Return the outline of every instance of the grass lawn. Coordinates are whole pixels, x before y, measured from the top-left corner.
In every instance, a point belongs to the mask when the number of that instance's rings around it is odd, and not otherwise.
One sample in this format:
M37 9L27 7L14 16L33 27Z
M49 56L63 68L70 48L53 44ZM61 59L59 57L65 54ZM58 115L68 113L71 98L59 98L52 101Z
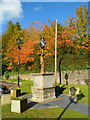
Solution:
M75 86L73 87L79 87L81 91L83 94L82 98L78 101L78 102L86 104L89 104L90 106L90 103L88 97L88 89L90 86L88 85L66 85L65 87L66 89L62 92L65 94L69 94L69 87ZM31 94L32 92L31 93L31 88L33 85L33 81L27 80L21 80L19 81L23 84L20 85L21 91L23 93ZM16 79L15 79L11 79L7 80L4 81L18 82L17 81ZM60 86L61 86L61 85L60 84Z
M48 110L48 108L36 110L31 110L29 109L24 112L19 114L17 113L11 113L10 104L2 106L2 117L5 118L55 118L57 120L57 119L61 114L63 112L64 108L60 107L61 108L49 108ZM66 88L63 92L64 94L68 94L69 88L69 87L76 86L74 87L79 87L82 92L84 96L81 100L78 101L82 103L88 104L88 85L68 85L64 87L66 87ZM78 112L71 110L67 109L64 113L61 118L88 118L88 116ZM21 80L19 81L23 84L20 85L20 87L22 91L23 92L29 94L31 94L31 87L33 86L33 82L29 80ZM15 80L7 80L10 81L15 82L18 80L13 79Z
M76 87L80 88L81 92L82 92L82 94L81 98L78 102L86 104L90 104L88 100L89 100L88 97L88 85L67 85L65 90L63 92L64 94L68 94L69 92L69 87Z
M33 85L33 81L29 80L20 80L21 86L20 84L21 92L24 93L31 94L32 92L31 93L31 88ZM7 80L5 79L2 80L5 81L17 82L17 79L9 79Z
M57 119L61 114L63 112L64 108L60 107L61 108L52 108L46 109L48 108L37 110L31 110L29 109L22 113L17 114L19 113L11 113L10 110L10 104L3 106L2 109L2 118L56 118L56 120L57 120ZM78 112L71 110L67 109L64 113L61 118L88 118L88 116Z
M32 94L31 88L33 85L33 81L27 80L22 80L22 83L20 87L23 94L24 92L28 94Z

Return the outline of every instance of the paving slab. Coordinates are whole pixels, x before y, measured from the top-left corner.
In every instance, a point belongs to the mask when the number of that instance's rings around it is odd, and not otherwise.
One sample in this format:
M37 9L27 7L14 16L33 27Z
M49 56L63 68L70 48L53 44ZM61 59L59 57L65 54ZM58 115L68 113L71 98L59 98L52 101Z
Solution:
M41 102L42 103L37 103L33 101L30 100L30 99L32 95L30 95L28 96L27 94L27 98L29 98L28 103L30 103L31 101L32 105L30 108L31 109L35 109L50 108L63 107L69 109L79 112L84 114L89 115L90 109L90 105L79 103L71 102L70 97L70 96L63 94L61 94L58 98L47 101Z

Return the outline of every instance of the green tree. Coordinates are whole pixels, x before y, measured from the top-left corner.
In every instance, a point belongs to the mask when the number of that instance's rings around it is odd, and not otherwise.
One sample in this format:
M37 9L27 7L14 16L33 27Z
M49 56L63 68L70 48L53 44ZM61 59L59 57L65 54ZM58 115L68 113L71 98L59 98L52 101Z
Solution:
M10 37L11 39L14 31L15 26L14 25L11 21L9 21L7 27L6 31L5 32L2 36L2 47L5 52L7 49L7 45L10 39Z
M76 36L75 41L75 45L77 49L79 54L84 54L82 53L87 52L88 48L88 45L87 44L89 43L88 38L88 9L85 4L83 8L81 4L80 7L81 8L76 9L76 13L75 24L75 32Z
M5 32L2 36L2 66L3 70L2 68L2 73L3 75L6 70L8 66L8 61L7 63L8 58L6 52L7 54L8 47L8 43L11 44L9 42L13 35L14 29L15 28L14 24L10 21L9 21Z
M23 32L22 32L20 23L18 22L15 24L13 24L10 20L8 23L8 26L5 32L2 37L2 54L3 66L4 70L3 68L4 72L7 68L8 70L8 66L10 69L10 65L11 67L13 62L12 56L14 56L9 53L15 48L13 47L17 46L16 41L16 40L19 36L20 39L23 39Z

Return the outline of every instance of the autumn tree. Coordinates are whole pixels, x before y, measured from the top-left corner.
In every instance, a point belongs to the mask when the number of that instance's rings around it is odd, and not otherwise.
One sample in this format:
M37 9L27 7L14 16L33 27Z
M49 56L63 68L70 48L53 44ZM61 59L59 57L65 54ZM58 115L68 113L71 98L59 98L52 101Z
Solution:
M85 53L83 54L87 53L87 52L90 48L88 46L89 43L88 38L88 10L85 4L83 8L81 4L80 7L81 8L76 9L76 13L75 24L75 35L79 36L77 37L75 37L74 41L74 45L76 48L76 52L77 50L78 54L82 54Z
M2 53L3 63L7 64L7 69L11 69L12 67L13 60L12 58L13 54L12 56L10 53L14 48L16 45L16 40L19 36L20 39L22 39L22 36L23 32L22 34L20 23L16 22L18 23L14 24L10 21L9 21L7 30L5 32L2 37L2 51L3 55ZM4 67L4 64L3 65Z
M11 37L12 39L12 37L14 30L15 27L14 24L10 21L9 20L7 28L5 32L2 36L2 46L4 53L7 49L7 44L9 41Z
M89 43L88 38L88 10L85 4L83 8L81 4L79 9L78 7L76 10L76 17L69 18L68 23L67 27L66 25L64 30L65 31L63 31L60 39L62 40L59 40L59 43L62 43L60 47L58 48L62 48L63 45L64 47L63 52L65 53L67 52L75 54L75 53L78 54L83 54L87 53L90 48L88 46ZM65 49L66 47L66 51Z
M14 29L15 28L14 24L10 21L9 20L7 27L7 28L5 32L2 36L2 69L3 67L2 72L3 74L5 70L6 72L6 70L8 66L7 58L8 59L6 52L7 54L8 47L8 43L11 44L9 42L13 35Z
M34 64L34 59L35 61L37 51L34 49L38 49L38 46L37 46L39 42L39 34L36 28L33 26L28 27L28 28L27 30L23 29L22 30L18 29L17 31L17 28L20 28L16 26L14 33L15 33L15 39L18 38L19 35L19 38L23 40L22 49L21 47L20 54L20 61L22 68L26 69L24 70L28 70L32 69L32 68ZM17 64L18 60L18 55L17 57L18 53L18 49L16 44L11 51L12 52L8 52L8 56L10 56L12 60L12 64L15 64L13 65ZM22 34L23 32L23 36Z
M40 39L41 39L43 36L46 41L46 46L44 51L45 57L44 56L45 62L46 71L54 71L54 63L55 39L55 21L50 21L49 19L49 24L44 23L43 25L39 22L37 21L33 22L31 26L30 26L26 29L21 29L21 26L19 22L18 22L15 24L14 24L10 21L8 24L8 26L5 32L2 36L3 54L3 61L8 63L3 63L3 65L7 64L7 67L11 68L17 65L18 58L17 57L17 48L16 39L19 37L23 42L22 48L20 52L20 59L22 67L23 68L24 66L25 70L32 70L30 69L36 70L38 67L38 72L39 70L40 64L40 60L41 50L39 44ZM58 59L58 69L60 66L62 61L68 53L69 54L84 54L88 53L89 50L90 52L90 47L88 47L89 42L87 33L88 31L88 11L86 6L82 7L82 5L81 4L80 8L76 9L76 17L73 17L69 18L68 23L68 24L64 26L58 23L57 28L57 33L58 51L57 55Z

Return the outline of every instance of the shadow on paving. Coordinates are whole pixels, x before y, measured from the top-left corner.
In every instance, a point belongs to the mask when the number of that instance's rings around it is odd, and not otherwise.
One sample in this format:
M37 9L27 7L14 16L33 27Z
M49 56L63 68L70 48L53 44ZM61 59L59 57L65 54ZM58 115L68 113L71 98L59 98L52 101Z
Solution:
M28 103L28 105L27 109L31 108L39 102L30 101L32 102Z
M73 99L70 95L70 102L65 108L58 118L57 120L61 120L60 119L65 112L72 103L76 103L75 104L78 102L74 102L74 97Z
M70 103L65 107L63 111L57 119L58 120L62 120L60 119L65 112L72 103L78 104L76 103L84 97L86 96L82 94L84 93L81 93L81 94L77 96L77 101L75 102L74 98L75 100L75 96L73 99L72 96L69 97L70 101Z
M55 89L55 96L57 97L61 95L62 93L63 95L63 91L67 88L65 87L66 85L61 86L63 87L56 86Z
M34 101L28 100L27 106L27 110L30 109L35 109L39 110L37 109L49 108L60 107L64 107L64 109L61 114L60 114L58 118L56 118L56 120L60 120L63 118L61 118L63 114L64 114L67 109L70 109L84 114L84 113L87 115L87 111L86 114L85 112L87 108L85 107L87 106L76 102L75 101L75 97L73 96L74 97L70 96L70 97L66 95L62 94L58 97L60 98L56 98L55 100L50 101L46 101L43 103L36 102ZM86 97L81 93L80 97L79 95L77 100L78 101L84 97ZM31 98L32 97L31 93L30 95L26 95L22 97L24 98ZM81 109L78 108L82 107L81 108Z
M24 92L20 94L20 96L25 95L28 93Z

